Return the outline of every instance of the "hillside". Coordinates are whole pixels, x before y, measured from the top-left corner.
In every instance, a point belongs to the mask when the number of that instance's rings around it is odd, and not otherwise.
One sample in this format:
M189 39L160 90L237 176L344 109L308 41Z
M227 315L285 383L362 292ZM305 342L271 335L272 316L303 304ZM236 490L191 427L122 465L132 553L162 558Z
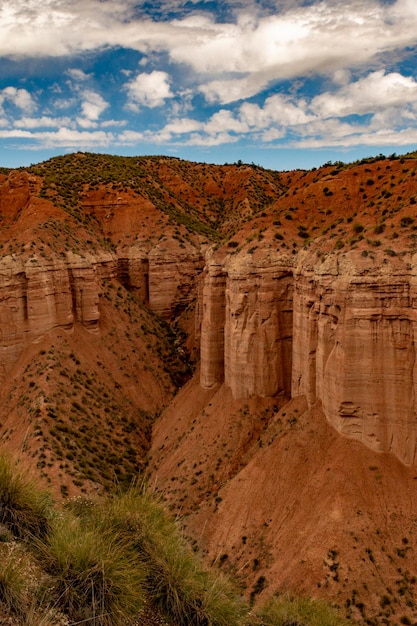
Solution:
M299 591L335 601L354 622L372 624L417 623L415 545L417 512L415 394L416 210L417 188L415 155L370 158L357 164L328 164L314 171L273 172L245 163L217 166L163 157L129 158L77 153L24 169L0 171L0 321L1 433L3 446L50 486L58 498L100 492L115 483L124 486L143 472L161 492L174 512L183 514L187 531L215 565L237 577L249 600L261 602L277 591Z

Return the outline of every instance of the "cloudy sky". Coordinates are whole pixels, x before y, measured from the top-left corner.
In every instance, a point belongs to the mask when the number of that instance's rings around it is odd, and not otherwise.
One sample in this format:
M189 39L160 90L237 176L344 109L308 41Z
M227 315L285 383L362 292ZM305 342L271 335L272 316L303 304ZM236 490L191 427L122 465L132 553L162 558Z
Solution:
M0 166L15 166L38 162L50 156L80 150L132 155L166 154L188 159L218 163L241 161L278 169L317 166L329 160L350 161L373 154L411 151L417 147L417 0L117 0L0 0Z

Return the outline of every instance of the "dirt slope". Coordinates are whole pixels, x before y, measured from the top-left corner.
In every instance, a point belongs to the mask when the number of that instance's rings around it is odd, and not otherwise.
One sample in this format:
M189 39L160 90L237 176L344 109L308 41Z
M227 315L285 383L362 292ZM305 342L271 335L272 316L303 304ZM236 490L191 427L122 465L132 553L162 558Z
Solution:
M209 560L239 578L249 597L260 600L277 591L296 591L332 599L350 616L359 621L372 624L398 624L401 617L416 622L415 589L417 572L415 549L417 514L417 476L414 468L407 468L389 455L373 453L362 445L341 437L326 423L319 406L308 411L302 398L285 403L279 412L271 402L231 402L225 387L203 394L192 381L182 390L168 410L162 414L154 431L152 476L175 510L187 513L186 528L205 551Z

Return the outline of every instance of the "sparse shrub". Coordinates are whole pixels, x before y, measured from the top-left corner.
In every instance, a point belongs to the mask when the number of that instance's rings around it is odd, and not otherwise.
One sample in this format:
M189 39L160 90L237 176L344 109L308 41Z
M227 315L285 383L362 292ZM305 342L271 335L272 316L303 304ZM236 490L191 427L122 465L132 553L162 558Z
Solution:
M413 218L410 216L406 216L401 218L400 223L401 227L405 227L409 226L414 223L414 218Z
M299 225L298 228L298 236L305 239L309 238L309 234L306 227L302 225Z
M0 569L0 603L8 613L23 616L27 608L27 601L25 598L25 572L22 555L19 551L15 551L8 554L0 553L2 565Z
M315 600L305 597L291 597L286 595L271 598L256 612L261 618L263 626L347 626L348 622L342 618L337 611L321 600Z
M36 487L32 481L23 472L19 470L9 457L4 454L0 454L0 523L4 525L18 538L22 539L32 536L41 537L46 535L49 529L52 509L50 495Z
M186 626L190 624L194 626L239 626L247 609L231 585L219 573L215 575L203 567L196 554L191 551L175 521L169 517L150 495L134 488L109 500L102 512L103 519L119 532L125 533L136 553L143 562L147 573L146 580L146 589L152 601L168 617L180 626Z
M49 540L39 545L39 552L45 569L51 576L51 585L54 604L67 613L71 620L103 626L115 626L125 624L140 608L143 596L142 587L144 576L143 569L124 537L110 528L106 529L91 519L79 519L68 513L56 519Z

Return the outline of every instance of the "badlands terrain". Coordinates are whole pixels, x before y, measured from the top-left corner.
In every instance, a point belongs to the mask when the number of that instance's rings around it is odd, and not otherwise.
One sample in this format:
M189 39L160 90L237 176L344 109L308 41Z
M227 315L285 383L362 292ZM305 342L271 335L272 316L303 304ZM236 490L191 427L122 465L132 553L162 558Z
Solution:
M207 562L237 579L245 596L255 605L277 592L303 593L335 603L345 615L360 624L417 624L417 422L416 418L417 196L417 155L368 158L355 164L331 163L310 171L275 172L241 162L219 166L164 157L126 158L77 152L17 171L0 168L0 429L2 446L60 499L103 493L115 484L126 486L142 475L161 494Z

